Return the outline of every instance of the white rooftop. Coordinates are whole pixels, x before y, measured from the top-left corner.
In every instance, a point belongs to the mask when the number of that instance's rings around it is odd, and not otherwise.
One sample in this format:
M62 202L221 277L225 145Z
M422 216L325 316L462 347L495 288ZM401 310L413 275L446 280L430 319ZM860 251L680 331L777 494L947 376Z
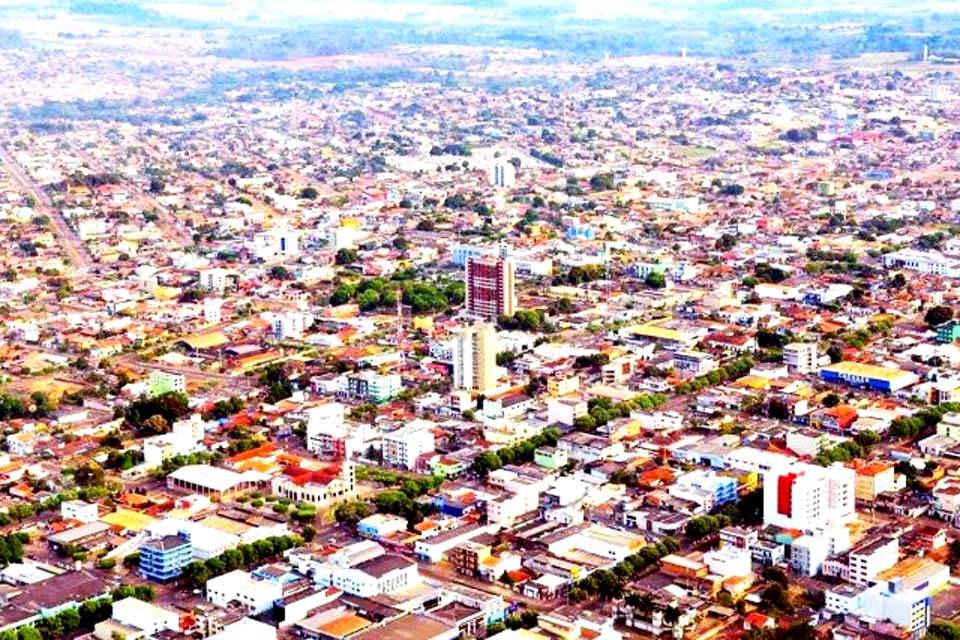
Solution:
M187 465L174 471L169 476L178 481L188 483L214 491L228 491L243 482L253 482L269 480L270 476L265 474L251 471L241 473L208 465Z

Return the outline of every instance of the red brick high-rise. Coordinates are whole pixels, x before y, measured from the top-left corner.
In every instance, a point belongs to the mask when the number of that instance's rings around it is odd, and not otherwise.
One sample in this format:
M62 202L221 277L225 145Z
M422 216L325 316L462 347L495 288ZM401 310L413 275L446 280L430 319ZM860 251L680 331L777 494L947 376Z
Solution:
M516 307L515 296L514 265L511 258L502 256L475 256L467 259L465 269L466 295L466 309L468 314L474 317L495 321L501 315L513 315Z

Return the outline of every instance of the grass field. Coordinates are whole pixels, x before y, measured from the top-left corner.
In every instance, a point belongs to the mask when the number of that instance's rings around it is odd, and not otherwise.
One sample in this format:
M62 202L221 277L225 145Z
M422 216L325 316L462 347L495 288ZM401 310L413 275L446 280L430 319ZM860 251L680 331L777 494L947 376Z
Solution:
M708 158L715 154L717 150L711 147L703 146L686 146L676 147L674 150L685 158L694 160Z

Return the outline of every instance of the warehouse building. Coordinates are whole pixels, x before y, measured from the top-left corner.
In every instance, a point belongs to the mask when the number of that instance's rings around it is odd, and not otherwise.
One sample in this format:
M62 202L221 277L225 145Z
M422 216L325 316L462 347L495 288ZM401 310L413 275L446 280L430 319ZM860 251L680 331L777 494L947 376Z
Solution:
M824 367L820 369L820 376L823 381L830 383L843 384L854 387L887 393L892 393L917 383L920 379L915 374L904 370L856 362L844 361Z

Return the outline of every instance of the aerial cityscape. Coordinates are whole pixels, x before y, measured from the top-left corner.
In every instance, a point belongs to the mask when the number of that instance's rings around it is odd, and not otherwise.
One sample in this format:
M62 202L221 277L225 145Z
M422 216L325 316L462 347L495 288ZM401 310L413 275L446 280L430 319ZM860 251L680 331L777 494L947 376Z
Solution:
M820 0L558 0L316 0L42 0L0 2L0 488L0 640L294 639L339 640L810 640L960 640L960 8L948 2L827 3Z

